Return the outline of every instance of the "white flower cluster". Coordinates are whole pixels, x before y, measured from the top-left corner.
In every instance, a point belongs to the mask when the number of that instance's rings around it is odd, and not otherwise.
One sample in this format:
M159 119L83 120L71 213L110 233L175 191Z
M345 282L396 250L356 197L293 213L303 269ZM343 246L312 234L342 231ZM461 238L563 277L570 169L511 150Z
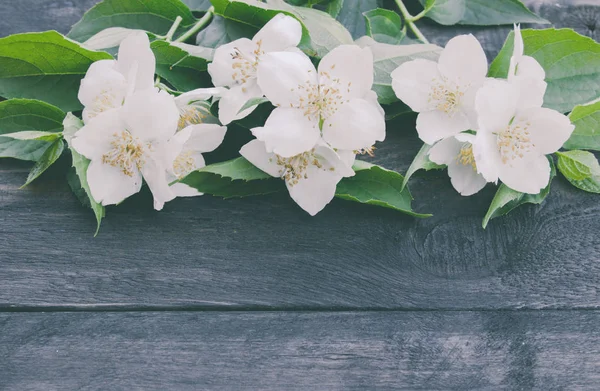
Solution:
M263 126L250 129L256 139L241 147L240 154L265 173L284 180L291 196L299 206L314 216L333 199L339 180L355 175L352 168L357 154L372 153L375 143L385 139L386 128L384 112L373 89L373 57L370 49L352 45L342 45L332 50L315 66L310 58L297 48L302 38L302 27L296 19L279 13L251 39L242 38L217 48L208 69L215 87L195 90L175 97L154 81L156 61L146 34L137 30L121 42L117 60L96 61L89 69L81 85L79 97L85 108L83 112L84 126L73 136L72 147L90 160L87 177L93 198L104 205L117 204L139 191L144 180L153 193L155 210L176 197L200 195L198 191L177 181L205 165L202 154L216 149L224 139L227 127L204 122L212 100L219 100L219 121L225 125L248 116L258 106L250 104L266 97L275 107ZM487 78L487 60L479 42L471 35L458 36L449 42L437 62L421 59L404 63L392 73L393 88L398 97L418 113L417 130L421 139L432 146L428 155L433 162L447 165L453 186L463 195L471 195L482 189L486 183L500 180L513 189L527 193L537 193L549 183L550 165L545 156L558 150L571 134L573 127L566 116L542 106L546 88L544 69L532 58L524 55L520 30L516 26L514 51L507 80Z
M95 201L104 205L117 204L141 190L142 178L153 192L155 209L160 210L164 204L178 196L200 195L195 189L179 183L170 184L205 165L202 153L212 151L220 145L227 129L220 125L202 123L203 112L201 102L221 93L219 89L204 89L192 91L176 97L156 88L154 78L156 61L146 34L142 32L134 32L121 43L117 60L98 61L91 66L81 84L78 97L84 106L83 118L85 125L75 135L72 141L73 148L91 161L87 173L90 190Z
M219 121L224 125L248 116L257 106L245 108L252 99L265 97L276 106L263 126L251 130L256 138L241 149L240 154L266 173L284 180L292 198L307 212L314 216L334 198L337 183L343 178L355 175L352 167L357 153L370 153L374 143L385 139L384 112L371 88L373 83L373 59L370 50L351 45L338 47L325 56L316 69L309 57L297 48L302 36L302 27L296 19L279 13L251 39L242 38L217 48L208 69L215 88L198 90L175 97L156 88L154 83L155 61L147 36L141 32L132 33L120 45L117 61L107 60L94 63L82 83L78 98L84 105L84 127L76 133L72 143L74 149L91 160L87 175L93 198L104 205L117 204L139 191L144 179L153 194L157 211L175 197L197 195L195 190L175 181L204 165L202 153L214 150L223 140L226 130L225 126L202 123L202 101L212 98L219 99Z
M435 163L447 165L453 187L461 194L467 196L477 193L489 182L497 183L499 179L510 188L524 193L537 194L549 184L551 167L546 155L557 152L575 130L568 117L556 111L542 107L547 85L544 70L536 60L524 54L524 46L519 26L515 26L514 49L507 79L486 78L488 67L484 51L478 41L471 35L458 36L449 41L437 62L420 59L404 63L392 73L394 91L413 111L418 112L417 129L420 138L431 147L428 158Z

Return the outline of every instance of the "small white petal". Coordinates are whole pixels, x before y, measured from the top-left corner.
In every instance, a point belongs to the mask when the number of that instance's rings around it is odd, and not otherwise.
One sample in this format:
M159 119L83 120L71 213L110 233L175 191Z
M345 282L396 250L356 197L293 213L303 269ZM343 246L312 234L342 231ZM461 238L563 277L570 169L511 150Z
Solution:
M350 177L356 175L352 167L356 155L351 151L344 151L342 150L337 152L328 146L326 145L320 145L315 148L313 155L316 156L321 163L327 165L327 169L343 177Z
M187 105L193 102L200 101L206 101L213 97L217 97L219 98L229 90L221 87L216 87L214 88L202 88L187 92L182 94L175 98L176 103L179 107Z
M437 141L457 134L470 129L470 121L468 117L460 111L451 116L443 112L436 110L430 111L419 113L416 123L416 128L420 139L426 143L431 145Z
M110 109L121 107L126 96L128 89L127 81L123 75L115 69L116 61L112 60L102 60L92 64L88 70L84 79L82 80L78 95L80 102L85 106L83 114L83 118L85 123L89 122L99 114Z
M206 47L202 47L197 45L192 45L180 42L171 42L170 45L180 48L188 53L192 56L202 58L208 61L212 61L214 57L215 49L210 48Z
M346 103L342 104L334 115L326 119L323 124L323 139L334 148L352 150L358 150L372 146L375 142L384 140L386 127L385 118L378 109L378 107L367 101L362 99L354 99Z
M500 165L503 164L497 142L497 136L489 132L484 129L480 129L475 137L475 141L473 144L473 152L478 172L489 182L497 182L499 175Z
M354 151L350 150L337 150L337 153L341 161L345 166L346 167L351 169L353 174L352 166L354 165L354 164L356 160L356 154ZM350 175L344 175L344 173L340 174L346 177L347 176L351 176L354 174ZM350 174L350 172L346 170L345 174Z
M331 170L325 165L321 169L313 165L309 165L306 172L306 178L301 180L296 184L292 185L286 183L290 196L298 205L312 216L316 215L319 212L334 198L337 185L342 178L342 176Z
M190 135L185 144L185 149L203 153L212 151L219 147L223 141L227 130L226 126L222 126L215 124L200 124L196 125L187 126L183 131L190 130Z
M200 196L204 194L204 193L199 192L198 190L183 183L176 183L170 186L172 191L175 195L177 197L191 197Z
M360 98L361 100L371 90L373 83L374 76L373 63L373 56L370 48L361 48L355 45L340 45L327 54L321 61L318 68L319 76L319 83L339 89L339 95L345 100Z
M531 57L524 55L518 65L516 75L509 75L508 80L519 88L520 96L519 101L517 104L519 108L540 107L543 105L544 98L547 87L547 83L545 81L545 71L537 61Z
M208 71L211 76L213 84L218 87L225 86L229 87L237 85L237 81L233 78L234 73L239 73L239 70L232 67L235 60L233 57L238 49L243 55L251 56L257 45L247 38L242 38L218 47L215 51L213 60L208 66Z
M380 114L385 117L385 111L379 102L377 93L371 90L372 91L367 92L367 93L364 99L376 107Z
M308 87L307 85L317 86L318 80L315 67L306 55L292 52L276 52L263 55L258 66L258 84L264 94L274 105L284 107L298 107L301 97L306 97L307 93L307 89L300 89L299 86Z
M549 182L551 169L548 160L545 156L541 155L533 159L524 159L514 160L506 164L500 165L499 179L511 189L521 192L532 194L537 194L548 185Z
M439 60L439 70L441 74L453 81L461 85L467 84L472 81L479 82L486 77L488 68L487 58L478 40L472 34L460 35L450 40L441 54Z
M430 160L435 163L441 165L448 165L456 162L458 156L464 143L459 141L456 137L449 137L438 142L433 145L430 150L428 155Z
M180 114L173 97L164 91L158 91L154 89L137 92L127 99L121 111L121 116L131 134L143 140L151 141L155 140L160 141L165 141L174 135L177 130Z
M151 155L145 162L141 171L146 182L153 195L154 201L154 208L159 211L162 210L165 203L170 201L175 198L175 195L169 186L166 174L166 168L164 165L164 160L161 158L155 158ZM156 154L160 156L160 153Z
M294 18L281 13L273 17L254 37L252 41L256 43L261 42L261 48L264 52L283 51L290 47L294 47L299 44L302 36L302 25Z
M465 165L455 160L453 163L448 164L448 172L453 188L463 196L469 196L475 194L485 187L487 182L484 177L480 174L470 165Z
M392 86L396 96L411 108L414 112L421 112L431 110L434 106L430 99L433 81L440 79L437 63L429 60L419 59L401 64L391 75L392 79Z
M574 126L568 117L554 110L546 108L529 108L529 109L518 111L517 118L523 118L529 123L528 130L532 141L538 153L545 155L553 153L559 150L562 146L570 137L574 129Z
M238 85L233 87L223 94L219 104L219 120L223 125L227 125L236 120L244 118L252 113L258 106L254 106L246 109L241 112L240 111L247 102L251 99L263 96L261 89L257 85L255 80L249 80L248 82L242 85Z
M483 86L477 93L475 101L475 105L478 116L478 123L480 128L483 128L490 132L494 132L505 129L515 115L519 98L519 91L517 87L505 80L495 79L488 79Z
M283 170L276 162L277 160L274 154L266 151L265 143L258 140L253 140L241 147L240 153L243 157L255 166L266 173L274 177L281 177Z
M155 57L150 47L150 43L146 32L134 32L122 41L119 49L117 65L118 70L126 77L132 74L132 69L136 69L134 80L127 80L130 84L135 85L135 91L139 91L152 88L154 84L154 78L156 63Z
M268 152L273 152L283 157L291 157L310 150L317 144L320 136L319 125L316 119L312 120L305 116L302 110L289 108L276 108L270 115L266 122L264 127L253 128L252 133L258 140L263 141Z
M104 154L112 148L111 143L114 134L126 129L126 125L121 119L119 110L111 110L97 116L94 121L92 121L76 132L71 142L72 147L80 154L91 160L98 159Z
M95 201L104 205L109 205L118 204L130 196L140 191L142 184L142 175L136 170L132 176L125 175L120 168L107 164L102 163L101 159L93 159L90 164L87 171L87 178L91 193Z

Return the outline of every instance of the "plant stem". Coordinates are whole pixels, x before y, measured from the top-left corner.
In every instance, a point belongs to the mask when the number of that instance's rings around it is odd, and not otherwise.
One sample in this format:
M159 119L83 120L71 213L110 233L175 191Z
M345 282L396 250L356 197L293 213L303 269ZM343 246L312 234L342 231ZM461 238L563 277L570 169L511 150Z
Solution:
M177 17L170 29L165 37L165 39L168 43L169 42L172 40L173 36L175 33L180 24L183 19L181 16L177 16Z
M415 35L418 39L427 44L429 42L414 23L414 22L418 20L424 16L426 12L426 10L420 13L413 17L408 11L402 0L395 0L396 3L401 13L405 20L405 22L409 28Z
M206 27L211 20L213 16L214 11L214 7L211 6L203 17L189 30L177 39L176 38L175 42L184 42L191 37L196 34L200 31L205 27Z

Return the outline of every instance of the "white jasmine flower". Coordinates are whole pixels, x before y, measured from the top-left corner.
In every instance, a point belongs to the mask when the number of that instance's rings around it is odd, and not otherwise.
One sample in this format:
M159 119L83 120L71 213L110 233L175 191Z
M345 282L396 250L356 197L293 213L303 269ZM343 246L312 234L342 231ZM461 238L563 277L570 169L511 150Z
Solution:
M227 129L226 127L214 124L199 124L189 126L175 134L167 144L166 161L172 163L167 170L167 179L170 183L182 179L192 172L205 166L205 162L202 153L211 152L221 145L225 136ZM176 183L170 186L176 196L181 197L197 196L202 194L195 189L183 183Z
M476 105L479 121L479 126L473 148L477 169L488 182L495 182L499 179L512 189L525 193L536 194L548 185L550 176L550 165L545 155L556 152L570 136L574 128L567 116L553 110L539 107L519 107L520 97L520 88L505 80L491 79L477 92Z
M442 165L447 165L449 175L453 186L462 196L469 196L478 192L485 187L487 182L483 176L478 173L473 151L474 135L465 133L462 133L455 136L444 139L436 143L429 151L429 157L432 162Z
M95 201L104 205L118 204L141 189L143 178L153 193L155 209L160 210L164 203L175 197L166 178L166 143L176 133L179 113L172 97L165 92L149 89L135 93L128 98L122 108L117 110L110 110L100 114L76 133L72 141L73 148L79 153L91 160L87 173L90 190Z
M137 91L153 88L156 62L155 57L150 47L149 40L145 32L136 31L128 35L122 42L119 49L117 60L103 60L93 63L88 70L85 77L81 82L78 97L80 101L84 105L83 118L86 124L101 113L122 106L127 96Z
M514 26L514 46L513 55L511 58L508 76L508 81L516 85L520 91L520 98L519 107L541 107L547 87L545 80L545 72L541 65L532 57L524 55L524 44L519 24Z
M206 88L204 89L199 89L184 93L175 98L175 102L180 114L180 118L178 126L178 130L181 130L191 125L195 125L203 123L205 118L210 114L210 103L207 101L212 98L220 98L227 90L223 88Z
M253 98L262 97L263 93L257 83L256 78L257 67L266 53L284 51L297 46L301 40L302 32L301 24L295 19L284 14L278 14L267 23L252 39L242 38L221 46L215 50L213 62L208 65L208 71L211 76L214 85L220 87L229 87L228 91L224 93L219 106L219 118L222 124L226 125L233 121L246 117L253 111L255 107L240 111L247 101Z
M476 119L474 104L476 91L484 84L488 68L486 56L480 44L473 35L460 35L450 40L441 54L438 62L422 59L413 60L400 65L392 74L392 86L397 96L414 111L418 113L416 126L419 137L427 144L432 144L441 139L455 135L461 132L476 128Z
M291 157L312 149L321 138L333 148L343 150L359 150L371 147L377 141L383 141L385 137L385 120L383 111L377 102L377 95L371 90L373 82L373 59L370 49L351 45L341 45L329 53L321 60L317 71L308 57L302 53L290 52L271 53L264 56L258 67L258 84L268 99L277 107L266 121L265 126L252 129L253 134L266 145L267 151L275 153L283 157Z
M318 145L308 151L292 157L283 157L273 153L267 152L265 143L258 140L253 140L240 149L240 154L257 167L272 176L282 178L285 182L290 195L299 206L313 216L323 209L334 198L337 185L342 178L353 176L355 172L350 168L354 162L355 154L349 151L336 152L326 145Z

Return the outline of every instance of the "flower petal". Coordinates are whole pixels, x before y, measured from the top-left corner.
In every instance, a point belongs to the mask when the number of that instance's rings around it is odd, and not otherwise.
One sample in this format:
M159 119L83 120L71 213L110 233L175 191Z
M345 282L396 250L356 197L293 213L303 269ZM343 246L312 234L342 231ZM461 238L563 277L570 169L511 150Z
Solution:
M464 143L459 141L454 137L448 137L450 138L443 139L434 144L431 148L428 155L430 160L435 163L441 165L449 165L456 162L458 156Z
M541 155L533 159L523 159L515 160L500 166L500 173L499 177L502 182L512 189L520 192L532 194L537 194L548 185L551 171L548 159Z
M302 36L302 25L294 18L281 13L273 17L254 37L252 41L256 43L261 42L261 48L264 52L283 51L290 47L294 47L299 44Z
M497 142L497 136L489 132L479 131L475 137L475 141L473 144L473 152L478 172L489 182L497 182L499 176L500 166L503 164Z
M243 85L234 86L226 92L223 95L219 102L219 120L223 125L227 125L236 120L244 118L252 113L258 106L253 106L241 112L240 111L247 102L251 99L259 97L263 95L255 80L250 80Z
M537 61L531 57L527 56L523 56L520 61L515 75L511 76L509 73L509 81L514 85L518 86L520 94L519 102L517 104L519 108L540 107L543 105L544 98L547 87L547 83L545 81L545 71Z
M528 131L537 151L541 154L545 155L553 153L559 150L562 146L570 137L574 129L574 126L568 117L554 110L546 108L529 108L518 112L517 119L523 118L523 122L529 122Z
M172 191L175 195L177 197L191 197L200 196L204 194L200 192L196 189L183 183L176 183L170 186L170 187Z
M175 198L175 195L169 185L166 174L166 168L164 164L164 160L151 155L145 162L142 168L142 174L152 193L154 198L154 208L159 211L163 209L164 203L168 202ZM160 153L156 155L160 156Z
M104 205L109 205L118 204L130 196L140 191L142 184L142 177L137 170L130 176L124 174L120 168L107 164L102 163L101 159L93 159L90 164L87 171L87 178L91 193L95 201Z
M439 70L441 74L460 85L467 84L472 81L477 82L482 80L487 76L488 65L486 56L478 40L471 34L466 35L460 35L450 40L441 54L439 60Z
M409 61L402 64L395 70L391 73L392 81L392 86L396 96L412 109L414 112L421 112L431 110L434 106L431 102L430 98L432 87L432 82L440 77L438 69L438 64L430 60L418 59L417 60Z
M479 131L495 132L499 130L504 130L509 124L516 112L517 105L519 100L519 91L517 87L505 80L497 79L488 79L483 86L476 94L475 106L478 116Z
M95 120L87 124L76 132L71 142L72 147L80 154L91 160L98 159L104 154L112 148L111 143L114 133L121 131L126 129L126 125L121 119L119 110L111 110L97 116Z
M340 45L324 56L320 63L318 68L319 78L319 83L339 89L339 94L343 100L348 100L360 98L362 99L372 88L374 76L373 61L373 56L370 48L361 48L356 45Z
M470 129L470 121L468 117L460 111L451 116L443 112L436 110L419 113L416 123L416 128L420 139L426 143L431 145L437 141L457 134Z
M239 39L219 47L215 51L213 61L208 66L208 71L211 76L213 84L218 87L226 86L227 88L238 84L233 75L239 71L233 68L233 66L235 60L233 57L237 50L244 54L251 53L255 50L256 46L250 39L244 38Z
M220 97L227 92L227 89L220 87L216 87L214 88L202 88L190 91L182 94L175 98L176 103L179 107L188 105L193 102L200 101L204 101L208 100L213 97Z
M158 91L154 89L137 92L127 99L121 111L121 117L126 124L129 131L135 136L147 141L165 141L175 134L178 127L180 114L173 97L165 91Z
M264 127L253 128L251 133L259 140L265 142L266 150L284 157L291 157L310 150L317 144L320 136L318 122L310 120L300 109L284 108L276 108L270 115L266 122Z
M277 165L275 154L266 152L266 147L264 142L257 140L252 140L240 149L240 154L247 160L255 166L266 173L274 177L281 177L283 170L281 166Z
M92 64L81 83L78 95L80 102L85 106L83 114L83 119L86 124L99 114L110 109L121 107L126 96L128 88L127 81L123 75L115 69L116 61L112 60L102 60Z
M357 150L370 147L377 141L384 141L386 134L386 128L385 117L381 113L378 107L368 101L361 99L354 99L341 105L335 114L325 120L323 124L323 139L333 147L338 149Z
M448 164L448 173L454 188L463 196L469 196L475 194L485 187L487 183L484 177L480 174L470 165L465 165L455 160L455 161Z
M257 70L258 83L263 93L274 105L284 107L298 107L300 103L300 98L305 97L309 92L305 89L317 85L318 80L315 68L310 60L306 55L293 52L277 52L273 53L268 53L262 56Z
M514 23L514 45L513 54L511 58L510 63L508 77L509 79L514 75L518 65L522 58L524 53L524 44L521 32L520 25Z
M227 129L226 127L214 124L199 124L197 125L191 125L184 129L184 131L189 129L190 135L188 139L185 143L185 149L195 151L202 152L200 153L211 152L220 146L225 136Z
M327 145L320 145L315 148L315 150L313 154L327 170L334 172L343 177L350 177L356 175L352 167L356 155L351 151L341 151L337 152Z
M135 91L140 91L154 87L154 77L156 65L156 59L150 47L150 43L146 32L137 31L132 33L125 39L121 43L118 54L117 68L123 75L127 77L132 74L130 70L136 69L134 80L127 80L135 85Z
M289 193L291 197L298 205L312 216L316 215L319 212L334 198L337 185L343 177L334 171L330 171L325 164L321 169L312 164L308 166L306 173L306 178L299 180L297 184L291 185L286 182Z

